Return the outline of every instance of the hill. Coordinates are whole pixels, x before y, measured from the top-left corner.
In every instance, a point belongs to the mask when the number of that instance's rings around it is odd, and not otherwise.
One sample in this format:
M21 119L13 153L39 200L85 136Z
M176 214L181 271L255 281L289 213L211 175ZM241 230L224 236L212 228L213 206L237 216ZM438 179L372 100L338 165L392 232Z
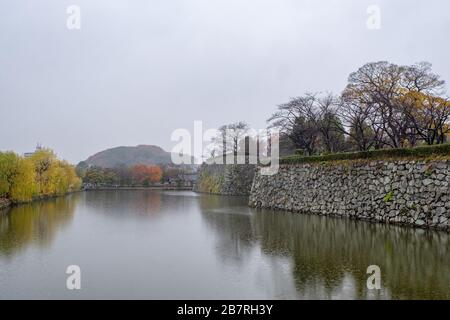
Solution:
M111 168L119 166L124 166L129 167L137 164L158 165L163 165L172 163L171 158L171 153L164 150L161 147L152 145L141 145L137 146L124 146L108 149L97 153L91 156L86 160L80 163L79 165L86 166L94 166L106 168Z

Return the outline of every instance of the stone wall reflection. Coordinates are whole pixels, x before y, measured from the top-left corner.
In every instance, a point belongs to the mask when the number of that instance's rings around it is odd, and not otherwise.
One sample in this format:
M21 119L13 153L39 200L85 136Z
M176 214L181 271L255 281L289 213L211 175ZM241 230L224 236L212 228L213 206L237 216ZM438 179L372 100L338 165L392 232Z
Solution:
M219 238L217 248L218 254L233 260L237 263L242 263L250 251L257 245L268 256L291 258L293 266L293 278L299 297L313 297L322 296L358 299L375 298L416 299L450 299L450 238L448 234L434 231L429 231L343 219L259 210L249 211L241 205L241 200L227 197L200 197L202 216L209 226L215 230ZM367 290L366 283L368 276L366 272L368 266L374 264L381 267L383 291Z
M199 200L202 216L204 220L210 228L214 230L218 237L218 242L215 246L220 256L223 260L231 261L235 263L245 263L245 257L247 257L254 245L254 233L252 229L251 211L245 204L246 200L241 197L226 197L214 195L202 195Z
M450 237L445 233L382 225L351 220L284 213L258 212L253 216L256 236L261 239L261 248L268 254L286 254L292 256L294 263L294 275L297 286L300 290L319 279L331 291L339 286L347 275L352 275L355 280L357 298L365 298L371 295L366 286L367 276L366 271L368 266L374 264L380 266L382 273L382 283L394 299L450 298Z

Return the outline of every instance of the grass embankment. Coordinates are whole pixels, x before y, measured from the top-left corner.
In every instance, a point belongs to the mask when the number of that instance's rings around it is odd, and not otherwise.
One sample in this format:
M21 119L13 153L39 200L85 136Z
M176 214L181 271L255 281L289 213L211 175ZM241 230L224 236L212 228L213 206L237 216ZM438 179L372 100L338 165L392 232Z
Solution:
M338 153L322 155L308 156L296 155L280 158L280 164L300 164L315 163L340 161L357 160L384 160L421 159L425 160L436 159L436 160L443 159L450 159L450 144L441 144L443 145L424 146L412 148L386 149L373 150L369 151L354 152Z

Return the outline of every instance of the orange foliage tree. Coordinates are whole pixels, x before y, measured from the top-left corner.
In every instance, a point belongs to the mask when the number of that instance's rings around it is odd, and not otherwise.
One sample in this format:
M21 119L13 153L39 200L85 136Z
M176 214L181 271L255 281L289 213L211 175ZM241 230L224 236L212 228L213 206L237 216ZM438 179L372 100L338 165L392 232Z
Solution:
M411 127L419 138L429 145L446 143L447 135L450 131L449 121L450 117L450 101L446 98L441 97L416 91L409 91L401 97L400 101L402 105L404 113L409 121Z
M160 182L163 174L161 167L150 165L139 164L132 167L131 170L132 174L133 184L138 185L148 185L151 183L155 183Z

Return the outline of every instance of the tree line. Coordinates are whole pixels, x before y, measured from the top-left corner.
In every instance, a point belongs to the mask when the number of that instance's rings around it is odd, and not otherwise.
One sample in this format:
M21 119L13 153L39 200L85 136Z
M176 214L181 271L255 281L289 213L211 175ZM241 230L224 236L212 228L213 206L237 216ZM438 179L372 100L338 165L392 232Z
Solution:
M93 166L89 166L83 167L83 163L77 167L78 174L82 177L84 183L96 186L148 186L161 182L163 178L163 170L160 166L152 165L138 164L130 167L124 166L118 166L114 168L105 168Z
M9 199L14 202L23 202L30 201L36 198L58 195L62 195L79 189L81 185L81 180L77 175L74 167L65 161L58 159L55 153L49 149L40 149L29 157L22 157L13 152L0 152L0 197Z
M297 148L307 155L355 150L360 151L385 148L413 147L422 144L433 145L447 142L449 131L450 101L444 94L445 81L432 71L431 63L424 62L409 66L401 66L387 62L367 63L349 76L347 85L340 95L317 93L307 93L302 96L293 98L278 106L278 110L268 119L269 128L280 128L281 139L287 139Z

